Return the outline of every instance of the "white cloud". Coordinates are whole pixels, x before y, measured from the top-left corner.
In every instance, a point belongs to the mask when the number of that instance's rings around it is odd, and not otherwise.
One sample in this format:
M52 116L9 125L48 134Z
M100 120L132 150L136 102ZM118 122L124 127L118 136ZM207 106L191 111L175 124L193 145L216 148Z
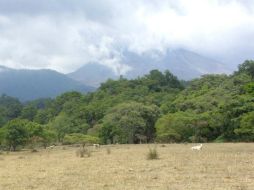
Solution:
M225 53L229 50L237 47L241 41L249 42L249 40L254 40L243 36L253 32L254 28L254 16L253 12L249 12L244 5L236 1L228 1L228 3L221 4L220 1L208 1L200 0L192 1L180 0L177 9L169 5L164 1L159 8L155 9L148 6L144 6L140 8L135 16L137 20L143 27L143 31L139 32L134 31L133 36L134 42L130 40L130 46L137 50L145 51L154 47L158 49L162 49L170 47L174 48L180 46L190 48L205 53L218 54L222 52Z
M163 52L168 49L185 48L216 58L229 63L238 63L244 59L253 58L254 40L254 2L250 0L243 1L231 0L197 0L191 1L187 0L147 1L143 0L139 1L131 0L120 2L116 0L76 1L60 1L44 0L36 3L32 0L22 1L13 1L1 0L0 5L0 65L16 68L49 68L64 72L70 72L88 62L99 62L110 67L117 73L123 73L131 68L121 63L123 48L138 53L143 53L152 50Z

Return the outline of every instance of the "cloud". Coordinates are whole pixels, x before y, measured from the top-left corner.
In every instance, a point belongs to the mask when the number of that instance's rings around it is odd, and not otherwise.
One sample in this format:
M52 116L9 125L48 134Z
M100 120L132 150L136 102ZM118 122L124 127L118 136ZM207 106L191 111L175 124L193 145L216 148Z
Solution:
M48 68L57 70L65 73L70 72L89 62L99 62L110 67L117 73L123 73L131 68L121 62L124 49L140 54L154 50L164 53L167 49L184 48L218 59L234 66L245 59L253 58L254 40L254 2L250 0L198 0L194 1L184 0L147 1L143 0L138 1L134 0L123 1L111 0L78 0L74 1L64 0L46 0L42 1L26 0L0 0L0 65L16 68Z

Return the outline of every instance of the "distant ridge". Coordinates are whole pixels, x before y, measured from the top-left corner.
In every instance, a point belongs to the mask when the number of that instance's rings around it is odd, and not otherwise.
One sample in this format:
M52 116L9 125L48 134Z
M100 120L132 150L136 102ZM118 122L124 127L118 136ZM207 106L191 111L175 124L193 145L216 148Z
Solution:
M0 66L0 94L5 94L14 97L18 98L22 101L26 101L35 99L40 98L54 97L64 92L73 90L82 92L86 92L93 91L94 88L83 84L72 79L63 74L59 73L55 71L46 69L38 70L29 70L23 69L21 70L11 69L4 66Z

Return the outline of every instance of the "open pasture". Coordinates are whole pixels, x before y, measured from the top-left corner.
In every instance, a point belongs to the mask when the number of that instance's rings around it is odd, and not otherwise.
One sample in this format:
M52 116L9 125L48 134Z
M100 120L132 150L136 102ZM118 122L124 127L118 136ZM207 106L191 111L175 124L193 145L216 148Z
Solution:
M166 190L224 190L254 190L254 144L236 143L238 144L228 143L226 144L204 144L201 151L192 151L191 148L195 144L157 144L157 151L160 159L152 160L147 160L148 147L153 145L109 145L98 148L90 147L92 152L90 157L85 156L82 158L76 156L77 147L55 147L49 150L42 149L37 152L33 153L29 151L12 152L7 154L6 152L0 154L0 190L7 190L91 190L107 189L126 190L143 190L147 189Z

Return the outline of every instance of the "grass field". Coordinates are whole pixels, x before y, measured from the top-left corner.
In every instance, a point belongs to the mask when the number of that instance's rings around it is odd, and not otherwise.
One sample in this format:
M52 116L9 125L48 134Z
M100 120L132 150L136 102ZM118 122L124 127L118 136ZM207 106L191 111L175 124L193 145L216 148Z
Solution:
M97 190L101 189L132 190L156 189L171 190L232 190L254 190L254 144L228 144L205 144L202 151L191 151L190 148L194 144L167 144L164 146L157 144L157 150L160 158L156 160L147 160L148 145L119 145L103 146L95 151L91 146L92 153L90 157L81 158L76 156L76 150L79 148L69 147L56 147L51 150L40 150L34 154L29 151L24 151L12 153L2 153L0 156L0 190L28 190L32 189L41 190Z

